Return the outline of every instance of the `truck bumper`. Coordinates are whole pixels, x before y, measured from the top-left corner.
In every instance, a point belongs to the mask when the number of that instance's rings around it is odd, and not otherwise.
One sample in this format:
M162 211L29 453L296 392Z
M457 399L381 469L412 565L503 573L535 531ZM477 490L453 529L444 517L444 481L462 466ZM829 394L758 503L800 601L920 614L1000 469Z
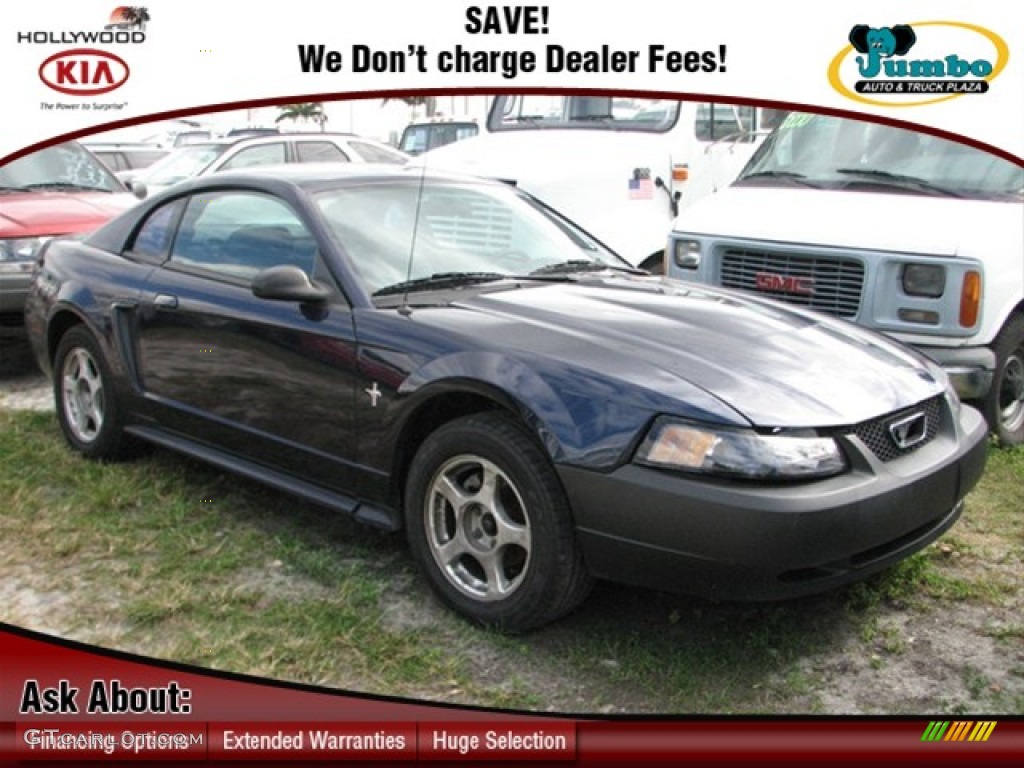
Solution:
M980 400L987 396L993 381L996 364L995 353L986 347L951 348L914 345L916 349L931 358L944 369L961 400Z

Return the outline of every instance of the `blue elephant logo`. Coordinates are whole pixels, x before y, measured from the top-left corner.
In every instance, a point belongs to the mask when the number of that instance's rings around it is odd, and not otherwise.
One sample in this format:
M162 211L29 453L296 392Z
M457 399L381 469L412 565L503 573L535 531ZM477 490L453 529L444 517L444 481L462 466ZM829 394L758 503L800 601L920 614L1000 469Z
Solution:
M855 25L849 35L849 41L858 52L866 54L868 56L858 56L857 60L862 77L876 77L882 69L882 59L906 54L916 41L916 35L910 25L896 25L892 27L873 28L866 25Z

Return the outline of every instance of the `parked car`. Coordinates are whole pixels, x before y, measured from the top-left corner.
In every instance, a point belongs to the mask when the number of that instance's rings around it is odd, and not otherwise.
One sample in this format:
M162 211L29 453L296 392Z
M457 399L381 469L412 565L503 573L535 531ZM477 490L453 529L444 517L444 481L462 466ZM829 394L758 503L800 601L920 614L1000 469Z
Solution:
M791 303L836 315L890 335L941 362L962 398L977 404L986 415L994 435L1005 445L1024 444L1024 168L989 152L935 136L864 121L794 112L769 137L732 186L699 202L679 215L670 239L665 271L675 277L754 291Z
M941 368L906 347L841 321L764 299L653 277L633 269L566 219L514 187L495 182L355 164L322 168L290 166L192 180L144 203L82 241L50 241L26 311L34 354L52 376L59 425L71 447L94 460L123 456L139 439L178 450L386 529L405 529L413 554L440 599L474 621L508 630L527 630L562 616L583 600L595 577L725 598L770 599L808 594L866 577L919 550L954 525L986 461L985 423L977 410L961 405Z
M317 133L300 133L208 141L181 148L152 166L147 172L138 176L132 183L131 188L141 199L185 179L217 172L284 163L306 163L339 162L403 164L409 160L409 156L382 143L349 134Z
M153 145L142 143L104 143L83 142L87 149L96 157L112 172L116 175L120 172L127 171L133 171L148 167L168 154L167 150Z
M23 328L23 306L32 276L38 249L48 239L57 236L89 232L137 202L103 164L75 141L48 147L0 166L0 335L20 335Z

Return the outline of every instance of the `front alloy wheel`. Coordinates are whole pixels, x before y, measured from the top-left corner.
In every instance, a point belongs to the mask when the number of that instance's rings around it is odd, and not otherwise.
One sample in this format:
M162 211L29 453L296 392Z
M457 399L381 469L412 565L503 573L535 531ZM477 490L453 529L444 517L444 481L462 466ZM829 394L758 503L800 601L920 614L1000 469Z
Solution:
M508 597L522 585L529 564L532 538L528 513L519 491L505 473L491 461L475 455L467 454L450 459L436 472L430 485L424 511L428 545L435 562L452 585L469 598L490 602Z
M434 590L446 604L475 622L511 633L539 627L568 613L584 599L592 583L576 540L567 499L548 456L513 417L499 412L483 412L455 419L430 434L419 448L410 467L405 490L405 521L411 550Z

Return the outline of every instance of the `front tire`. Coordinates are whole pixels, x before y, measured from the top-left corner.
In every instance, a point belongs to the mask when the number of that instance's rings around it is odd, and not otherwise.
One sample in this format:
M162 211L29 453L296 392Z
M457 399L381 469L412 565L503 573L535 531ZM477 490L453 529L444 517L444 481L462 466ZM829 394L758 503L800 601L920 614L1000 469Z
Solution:
M550 461L524 430L507 415L492 412L470 415L445 424L426 439L413 460L406 485L405 514L410 549L434 590L447 605L476 623L508 632L521 632L541 626L567 614L585 598L592 584L574 535L568 503Z
M71 447L91 459L110 460L123 458L128 452L129 445L122 427L122 413L114 388L112 375L98 344L92 334L82 326L74 326L61 338L54 360L54 394L58 420L64 436Z
M992 347L996 357L996 369L991 389L983 404L983 410L991 430L1002 446L1024 445L1024 315L1016 314L1010 318L996 339Z

